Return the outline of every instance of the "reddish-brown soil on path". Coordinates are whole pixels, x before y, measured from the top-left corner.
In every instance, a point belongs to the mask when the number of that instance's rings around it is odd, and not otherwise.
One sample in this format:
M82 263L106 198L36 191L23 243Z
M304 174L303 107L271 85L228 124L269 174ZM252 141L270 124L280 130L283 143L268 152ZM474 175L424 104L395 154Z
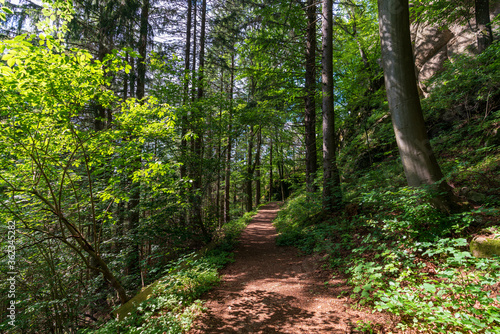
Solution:
M272 222L279 209L277 203L271 203L261 209L243 233L235 253L235 262L229 265L221 272L223 283L205 296L207 311L196 320L190 334L212 333L222 334L236 333L240 334L257 333L363 333L354 329L359 321L366 323L370 321L377 326L378 331L382 331L388 320L385 316L355 310L348 306L346 298L338 296L348 288L342 280L332 279L329 274L318 269L316 262L312 257L298 256L296 248L290 247L279 247L274 243L277 234Z

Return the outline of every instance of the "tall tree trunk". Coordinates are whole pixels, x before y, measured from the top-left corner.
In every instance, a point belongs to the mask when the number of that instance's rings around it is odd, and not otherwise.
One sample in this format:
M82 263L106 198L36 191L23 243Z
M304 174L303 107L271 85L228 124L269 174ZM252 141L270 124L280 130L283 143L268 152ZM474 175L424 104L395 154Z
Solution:
M220 195L221 185L221 169L226 164L222 164L220 168L217 168L217 212L219 227L223 226L222 225L223 219L223 209L224 205L221 205ZM218 143L217 152L218 161L221 162L222 160L222 118L223 104L221 103L219 111L219 138ZM221 74L220 88L221 96L224 91L224 71L222 67Z
M105 121L106 119L106 109L103 105L99 104L96 107L96 113L94 119L94 127L96 131L101 131L105 129L106 125ZM104 44L104 37L106 33L106 29L101 26L105 25L102 22L99 30L98 53L98 58L102 63L104 59L108 52L108 51ZM101 16L100 20L103 20L103 15L101 12Z
M131 69L130 70L130 77L129 81L130 86L129 91L130 97L134 97L135 93L135 87L136 79L135 70L136 72L135 58L133 57L131 57L130 62Z
M306 13L307 17L306 48L305 79L305 134L306 156L306 184L308 192L314 192L318 189L314 184L314 179L318 168L316 142L316 119L315 90L316 68L315 64L316 44L316 5L314 0L307 0L307 4Z
M231 56L231 69L230 88L229 99L230 97L229 118L228 130L227 147L227 154L225 174L225 192L224 215L224 222L227 223L230 221L230 187L231 165L232 137L232 115L233 101L234 79L234 52Z
M136 98L140 100L144 98L145 94L146 67L147 46L148 42L148 34L149 14L150 0L143 0L143 4L141 12L140 28L140 32L138 48L139 53L141 58L137 66L138 79L137 82Z
M192 87L191 91L192 101L195 101L197 95L196 94L195 95L197 86L195 83L196 73L196 69L197 47L197 2L196 0L192 0L194 3L193 7L192 5L193 11L193 35L192 68L192 81L193 79Z
M254 129L253 124L250 128L250 132L248 140L247 163L247 173L245 185L246 189L246 211L249 212L252 210L253 202L252 186L253 172L252 163L253 165L253 156L252 158L253 150L253 145Z
M185 105L188 100L189 82L190 58L191 50L192 8L192 0L187 0L188 7L187 10L186 35L185 43L184 66L184 73L183 102ZM180 173L181 179L185 179L187 170L186 166L187 142L185 138L188 130L188 122L187 115L183 112L181 119L181 160Z
M477 34L478 50L481 54L493 41L493 37L490 19L489 0L475 0L475 13L476 23L478 31Z
M205 227L202 216L202 184L203 162L203 141L202 143L203 135L202 124L197 120L195 130L197 137L194 141L193 151L196 161L194 166L195 170L193 180L193 186L196 191L193 197L193 203L194 219L200 228L205 238L209 241L210 237L208 230ZM197 85L197 93L196 98L198 101L198 106L197 111L200 116L196 118L201 119L201 111L200 103L204 96L203 77L205 62L204 55L205 57L205 43L206 11L206 0L203 0L202 4L201 23L200 41L199 64L199 73ZM193 56L193 79L195 75L195 61ZM196 4L194 13L195 17L194 23L196 21ZM195 24L195 31L194 35L196 36L196 23ZM196 50L196 44L192 47Z
M255 161L256 166L255 171L256 176L255 187L256 185L255 204L257 208L260 204L261 196L261 179L260 162L261 156L260 152L262 140L261 127L259 127L258 138L258 147L256 157L256 163Z
M124 74L123 87L123 99L124 101L127 100L128 96L129 74ZM125 62L128 63L129 63L129 55L127 51L125 57Z
M283 154L282 149L280 153L280 158L277 163L279 179L280 188L281 196L281 200L283 201L285 200L284 181L284 167Z
M332 8L332 0L323 0L322 15L322 87L323 135L323 210L328 211L332 211L340 206L342 199L339 174L336 161L336 150L335 125L334 102L333 65L333 32L332 25L333 21Z
M271 137L270 148L270 169L269 188L269 201L273 200L272 199L273 187L273 141Z
M135 236L139 227L140 217L140 208L141 186L140 182L133 182L131 175L142 167L141 152L138 152L138 156L133 163L130 178L131 187L130 192L131 196L128 204L129 218L129 230L132 235L131 248L128 257L128 265L129 275L134 277L132 280L134 289L141 281L140 254L140 240ZM141 58L137 66L137 79L136 98L142 102L145 95L146 63L148 35L149 9L150 4L148 0L144 0L141 11L140 30L138 48ZM143 150L139 145L138 150Z
M382 51L382 58L387 94L396 140L407 180L409 186L415 187L438 184L438 190L447 194L436 198L435 203L441 209L449 211L453 204L451 200L452 196L451 190L447 183L443 181L443 175L431 147L427 134L417 88L410 34L408 0L378 0L379 23Z
M203 83L204 78L205 56L205 47L206 25L206 9L207 5L206 0L203 0L202 3L201 21L200 44L200 57L199 55L200 62L199 66L198 89L198 99L202 99L204 94L204 81Z

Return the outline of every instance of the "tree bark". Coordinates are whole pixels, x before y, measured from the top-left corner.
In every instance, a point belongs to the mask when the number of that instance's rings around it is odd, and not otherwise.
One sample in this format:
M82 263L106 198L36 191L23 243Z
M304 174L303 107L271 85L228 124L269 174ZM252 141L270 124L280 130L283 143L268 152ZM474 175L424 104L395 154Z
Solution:
M414 67L414 61L410 37L408 0L378 0L379 23L382 51L382 58L387 94L392 121L398 147L407 180L409 186L414 187L437 184L438 190L447 194L436 199L435 204L446 211L450 211L452 194L450 188L447 183L443 181L443 175L431 147L427 134L417 88L417 84Z
M147 46L148 38L148 30L149 14L150 0L143 0L143 4L141 12L140 27L140 33L138 49L141 58L137 66L138 79L137 82L136 98L140 100L144 98L145 94L146 67Z
M253 149L254 128L252 125L251 128L248 140L247 163L247 168L246 187L246 211L249 212L252 210L253 202L252 187L253 171L254 171L252 167L253 161L252 153Z
M130 173L130 181L131 186L130 193L131 195L128 203L129 221L129 232L133 236L130 247L131 246L128 257L128 267L129 275L134 276L132 288L135 288L141 281L140 254L140 241L136 236L140 221L140 208L141 186L140 182L133 182L131 176L135 170L141 169L142 165L141 155L139 151L138 156L133 163L132 169ZM140 29L139 41L138 48L141 58L137 66L137 71L138 75L137 79L136 98L142 102L145 95L146 65L148 34L149 8L150 5L149 0L144 0L141 12ZM140 146L138 149L143 150Z
M202 188L203 156L203 129L201 124L197 120L194 131L197 133L197 137L194 141L193 151L196 160L193 167L194 171L193 184L195 191L193 195L193 205L194 219L196 223L200 228L206 240L210 240L210 235L203 222L202 207ZM205 54L204 50L205 46L206 8L206 0L203 0L202 5L201 22L200 41L199 64L199 73L197 85L197 92L196 99L200 102L203 98L204 94L203 79L203 74L205 63ZM195 66L194 55L193 58L193 79L195 75ZM201 109L198 105L197 112L201 115ZM196 36L196 22L194 35ZM196 4L195 6L195 18L196 16ZM194 43L194 50L196 47ZM197 117L198 120L201 117Z
M224 215L223 210L224 205L221 205L221 198L220 194L221 186L221 168L226 167L225 164L221 164L221 167L217 169L217 214L219 227L223 226L222 225ZM219 110L219 138L218 142L217 153L218 161L222 162L222 118L223 104L221 103ZM220 88L221 96L224 91L224 70L222 67L221 74Z
M306 49L305 76L305 134L306 156L306 186L308 192L314 192L318 189L314 184L314 180L318 167L317 160L316 137L316 118L315 91L316 69L315 63L316 41L316 5L314 0L307 0L306 16L307 14Z
M191 38L192 4L192 0L187 0L188 7L187 10L186 33L185 45L184 64L184 81L183 102L185 105L188 100L189 84L190 55L191 49ZM186 166L187 142L185 138L187 133L187 129L188 123L187 116L184 112L181 117L181 160L180 173L181 179L185 179L187 170Z
M261 195L261 179L260 162L261 156L260 151L262 140L261 128L259 126L258 139L258 147L256 157L256 166L255 170L256 178L256 185L255 204L257 208L260 205Z
M234 79L234 52L231 56L231 67L230 86L229 99L230 97L229 118L228 130L227 147L227 154L225 174L225 191L224 214L224 222L227 223L230 221L230 187L231 165L232 137L232 115L233 101Z
M196 93L195 95L197 85L195 83L196 73L197 39L197 1L195 0L191 0L194 2L194 6L192 6L193 12L192 18L193 22L193 32L192 65L192 73L191 77L193 81L191 89L191 95L192 101L195 101L196 97Z
M271 137L270 148L270 169L269 188L269 201L273 200L272 199L273 181L273 141Z
M332 0L323 0L322 13L322 89L323 135L323 211L332 211L341 206L342 198L339 173L336 161L335 115L334 112L334 94L333 71L333 27Z
M493 41L493 37L490 19L489 0L475 0L475 13L476 25L478 30L477 34L478 50L481 54Z

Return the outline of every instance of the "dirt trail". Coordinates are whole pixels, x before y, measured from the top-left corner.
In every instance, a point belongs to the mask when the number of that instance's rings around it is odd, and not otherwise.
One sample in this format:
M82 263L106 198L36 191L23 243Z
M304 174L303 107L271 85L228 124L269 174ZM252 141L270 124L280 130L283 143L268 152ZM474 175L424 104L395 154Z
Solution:
M311 257L298 256L296 248L290 247L279 247L275 245L276 231L271 224L279 209L277 203L271 203L261 209L243 233L235 253L235 262L227 266L221 273L223 283L205 296L207 311L198 318L189 334L213 333L222 334L236 333L240 334L257 333L363 333L353 330L358 321L381 323L388 321L381 316L351 309L347 304L345 298L336 298L340 293L347 288L342 280L331 279L330 275L316 268L316 261Z

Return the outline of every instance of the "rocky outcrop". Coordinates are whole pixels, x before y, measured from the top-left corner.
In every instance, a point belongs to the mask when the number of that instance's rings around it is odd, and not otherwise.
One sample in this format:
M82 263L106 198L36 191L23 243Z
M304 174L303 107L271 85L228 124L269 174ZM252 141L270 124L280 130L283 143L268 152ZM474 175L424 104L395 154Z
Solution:
M451 60L455 55L467 53L477 53L477 36L475 30L475 21L471 20L469 25L453 24L445 29L425 23L419 22L411 24L411 32L415 58L417 76L421 92L425 97L428 96L430 88L426 86L425 82L443 69L446 60ZM492 20L500 13L500 2L490 4L491 10L490 16Z

